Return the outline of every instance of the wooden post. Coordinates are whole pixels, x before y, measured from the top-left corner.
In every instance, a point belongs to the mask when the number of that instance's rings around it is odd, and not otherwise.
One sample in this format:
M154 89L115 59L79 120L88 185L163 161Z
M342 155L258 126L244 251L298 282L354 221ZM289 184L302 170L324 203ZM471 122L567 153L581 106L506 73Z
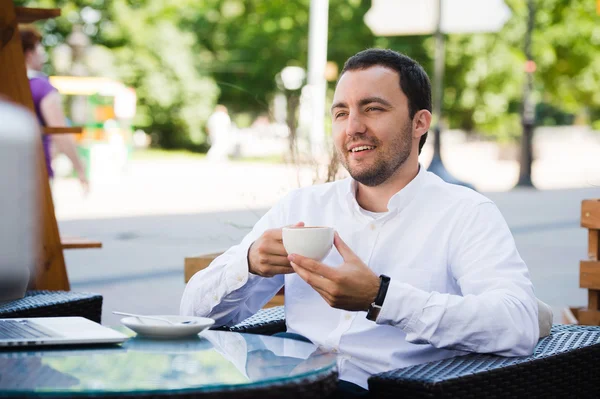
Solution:
M21 15L17 15L12 0L0 0L0 93L15 103L19 104L35 112L25 65L18 28L18 22L22 20L30 22L34 20L60 14L60 10L52 10L29 12L23 8L17 9ZM56 290L69 290L70 288L53 204L45 162L40 162L39 181L40 192L38 200L41 211L38 225L41 235L36 274L30 288ZM44 158L41 135L38 144L38 151L40 159Z

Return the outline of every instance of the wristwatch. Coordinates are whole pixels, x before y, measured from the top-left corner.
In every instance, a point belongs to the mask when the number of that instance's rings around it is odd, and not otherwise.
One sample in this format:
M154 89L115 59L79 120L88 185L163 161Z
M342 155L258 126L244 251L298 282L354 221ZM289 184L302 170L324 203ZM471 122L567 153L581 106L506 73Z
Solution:
M389 285L391 278L383 274L379 276L380 280L380 284L378 292L374 301L369 307L366 317L367 319L375 322L380 312L386 296Z

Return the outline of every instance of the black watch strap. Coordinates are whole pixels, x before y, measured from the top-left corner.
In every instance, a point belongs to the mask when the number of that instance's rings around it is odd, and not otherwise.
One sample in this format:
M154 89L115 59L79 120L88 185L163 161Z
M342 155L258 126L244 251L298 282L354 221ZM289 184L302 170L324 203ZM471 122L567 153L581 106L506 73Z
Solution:
M373 303L369 307L366 317L368 319L374 321L376 320L380 312L386 296L391 279L387 276L383 274L379 276L380 280L380 284L378 292Z

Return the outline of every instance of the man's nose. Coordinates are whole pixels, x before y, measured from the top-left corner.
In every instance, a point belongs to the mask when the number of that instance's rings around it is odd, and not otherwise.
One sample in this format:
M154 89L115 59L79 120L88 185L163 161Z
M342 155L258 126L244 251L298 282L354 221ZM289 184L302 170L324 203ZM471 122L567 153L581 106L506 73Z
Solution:
M360 114L351 112L348 118L348 122L346 130L346 134L349 136L352 136L356 134L363 134L366 130L366 126Z

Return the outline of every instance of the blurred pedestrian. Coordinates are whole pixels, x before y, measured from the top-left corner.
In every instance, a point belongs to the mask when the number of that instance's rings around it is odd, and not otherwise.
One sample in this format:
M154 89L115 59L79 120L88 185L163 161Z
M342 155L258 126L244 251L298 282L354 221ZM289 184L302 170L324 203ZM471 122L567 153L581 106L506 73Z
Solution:
M211 146L207 154L207 159L211 161L224 161L228 160L230 150L231 120L229 116L227 108L223 105L219 105L216 106L214 111L209 118L207 122L207 128L209 135Z
M56 88L52 86L46 75L41 72L47 56L41 42L42 36L34 27L25 27L20 29L21 41L36 115L41 126L56 127L63 127L68 125L62 106L62 99ZM64 153L71 161L85 193L89 192L89 184L86 174L86 167L77 154L74 136L70 134L62 134L52 136L42 135L43 146L48 175L52 181L54 174L52 167L51 145L56 152Z

